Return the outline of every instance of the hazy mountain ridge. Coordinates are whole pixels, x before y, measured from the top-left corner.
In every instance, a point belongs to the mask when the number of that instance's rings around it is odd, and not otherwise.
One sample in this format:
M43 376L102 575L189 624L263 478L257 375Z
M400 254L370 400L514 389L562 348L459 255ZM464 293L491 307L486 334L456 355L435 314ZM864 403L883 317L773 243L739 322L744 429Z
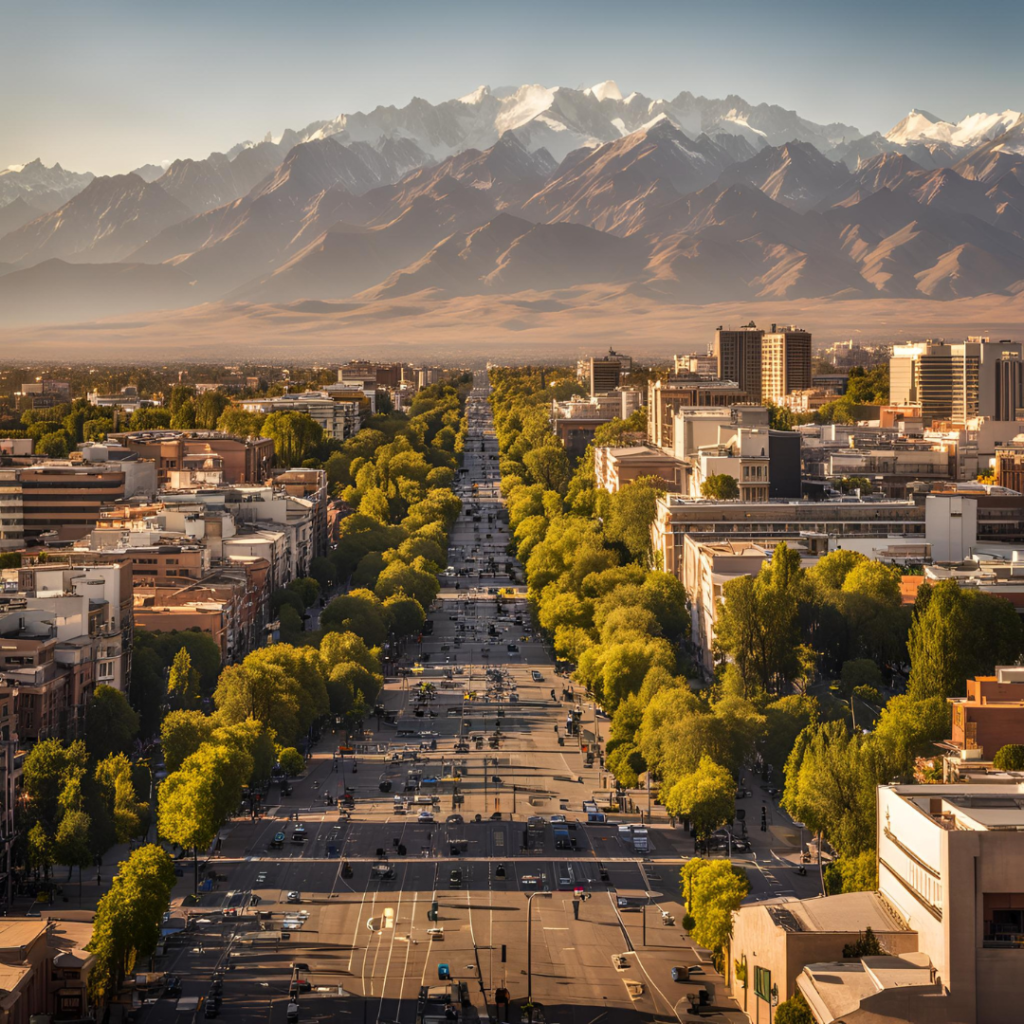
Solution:
M0 207L0 263L11 282L0 294L0 320L73 315L80 310L117 312L225 299L246 303L355 300L375 303L418 294L430 298L563 290L598 285L671 303L702 303L746 298L919 297L948 300L991 293L1015 295L1024 283L1024 119L1010 111L951 124L917 112L886 136L863 136L846 125L816 125L783 108L681 95L670 102L651 101L604 83L587 90L483 90L435 107L422 101L333 120L200 159L175 161L153 181L154 171L93 179L53 211L39 213L26 195ZM39 194L53 195L52 184L76 190L81 177L39 165L8 173L28 176ZM84 263L162 270L76 271ZM965 137L979 145L956 156Z

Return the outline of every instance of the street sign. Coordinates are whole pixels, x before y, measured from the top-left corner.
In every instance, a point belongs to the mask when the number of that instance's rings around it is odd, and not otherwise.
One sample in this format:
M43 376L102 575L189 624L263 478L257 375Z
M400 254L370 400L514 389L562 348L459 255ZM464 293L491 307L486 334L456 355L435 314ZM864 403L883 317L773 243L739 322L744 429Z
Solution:
M771 971L755 965L754 989L757 997L767 1002L771 1003Z

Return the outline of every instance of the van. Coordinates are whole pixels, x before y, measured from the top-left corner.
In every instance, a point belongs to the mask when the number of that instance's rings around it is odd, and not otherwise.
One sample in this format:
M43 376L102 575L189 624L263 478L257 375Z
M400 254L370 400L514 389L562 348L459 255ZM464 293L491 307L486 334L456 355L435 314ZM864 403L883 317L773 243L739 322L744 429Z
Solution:
M417 795L411 799L411 803L415 805L423 805L432 806L438 798L428 795Z
M607 820L605 814L600 812L588 812L587 819L587 824L598 824L603 825L607 823Z

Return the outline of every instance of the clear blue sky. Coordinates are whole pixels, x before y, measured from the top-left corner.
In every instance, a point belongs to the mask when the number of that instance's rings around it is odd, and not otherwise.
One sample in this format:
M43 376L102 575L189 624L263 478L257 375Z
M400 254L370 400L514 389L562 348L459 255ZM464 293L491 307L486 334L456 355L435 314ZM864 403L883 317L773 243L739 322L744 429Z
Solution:
M112 173L179 156L201 156L244 139L379 104L403 105L414 95L435 102L465 94L480 84L587 85L613 77L625 91L670 97L684 89L716 98L731 93L792 108L814 121L840 120L866 131L887 130L914 106L953 120L980 110L1020 109L1024 102L1024 72L1020 58L1024 3L993 0L983 5L937 0L862 0L858 3L802 0L620 0L501 0L380 0L376 3L302 0L0 0L0 167L40 157L73 169Z

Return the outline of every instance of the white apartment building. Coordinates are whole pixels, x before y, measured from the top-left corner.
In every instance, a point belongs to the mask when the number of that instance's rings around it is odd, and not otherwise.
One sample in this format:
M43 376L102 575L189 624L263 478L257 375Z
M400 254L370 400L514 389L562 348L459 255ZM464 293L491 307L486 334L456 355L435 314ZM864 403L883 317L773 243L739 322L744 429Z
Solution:
M716 444L702 447L690 458L692 470L689 476L689 496L696 499L703 496L702 488L709 477L717 475L730 475L737 481L740 501L768 501L770 480L769 438L767 429L741 428L732 435Z
M721 444L724 439L734 436L738 428L762 428L767 430L769 426L769 412L764 405L727 405L723 406L686 406L678 408L674 413L672 431L672 452L676 459L684 459L694 455L703 447Z
M245 411L262 414L285 411L305 413L323 428L325 434L334 439L343 440L357 432L361 425L362 419L359 401L336 400L330 389L341 389L347 395L354 390L347 385L331 385L328 389L244 401L239 404Z

